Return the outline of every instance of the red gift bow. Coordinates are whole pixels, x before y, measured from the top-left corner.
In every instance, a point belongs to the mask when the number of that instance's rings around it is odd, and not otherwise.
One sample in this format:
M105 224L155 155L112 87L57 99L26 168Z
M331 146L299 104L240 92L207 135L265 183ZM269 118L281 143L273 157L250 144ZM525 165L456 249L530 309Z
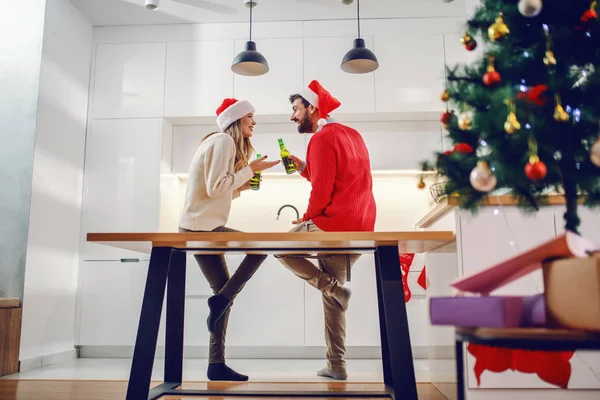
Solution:
M481 375L486 370L494 372L503 372L509 369L524 373L536 373L540 379L561 388L566 389L570 380L571 372L570 360L575 352L571 351L558 352L548 351L514 350L502 348L480 345L469 343L467 349L476 359L474 370L479 387L481 380Z

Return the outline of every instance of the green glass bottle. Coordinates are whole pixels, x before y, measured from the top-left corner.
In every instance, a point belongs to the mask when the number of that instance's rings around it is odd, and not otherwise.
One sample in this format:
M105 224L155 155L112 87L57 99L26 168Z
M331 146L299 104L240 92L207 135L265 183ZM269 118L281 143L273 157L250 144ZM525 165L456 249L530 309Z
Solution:
M282 139L280 138L279 137L278 141L280 148L280 154L285 170L287 174L292 174L296 172L296 169L293 162L289 157L290 156L290 152L286 149Z
M260 189L261 177L261 172L256 172L250 180L250 189L253 190L258 190ZM261 158L261 154L257 154L257 159Z

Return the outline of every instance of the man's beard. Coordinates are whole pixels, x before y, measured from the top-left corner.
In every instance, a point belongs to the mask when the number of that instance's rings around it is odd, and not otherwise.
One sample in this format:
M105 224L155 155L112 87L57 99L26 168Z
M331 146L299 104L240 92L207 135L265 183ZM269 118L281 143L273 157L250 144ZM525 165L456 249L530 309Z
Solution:
M298 125L297 129L299 133L313 133L313 128L312 123L309 117L308 113L307 113Z

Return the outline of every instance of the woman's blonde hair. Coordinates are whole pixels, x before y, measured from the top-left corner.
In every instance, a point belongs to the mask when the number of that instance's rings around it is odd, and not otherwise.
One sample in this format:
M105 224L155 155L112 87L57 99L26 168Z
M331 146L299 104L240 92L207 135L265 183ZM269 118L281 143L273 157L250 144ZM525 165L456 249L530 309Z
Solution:
M234 170L236 172L247 166L250 159L255 150L251 143L250 138L244 137L242 133L241 119L238 119L225 130L225 133L229 134L234 140L236 151ZM219 132L212 132L204 137L202 141L215 134Z

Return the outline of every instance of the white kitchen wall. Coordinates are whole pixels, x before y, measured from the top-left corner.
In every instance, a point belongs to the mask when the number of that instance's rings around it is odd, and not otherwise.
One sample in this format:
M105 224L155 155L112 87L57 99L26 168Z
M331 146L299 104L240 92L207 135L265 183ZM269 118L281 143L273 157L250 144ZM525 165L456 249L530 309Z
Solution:
M31 209L23 307L21 350L22 370L52 361L41 358L48 355L74 357L74 331L82 198L82 191L89 82L92 42L92 26L72 5L68 0L47 0L35 147Z

